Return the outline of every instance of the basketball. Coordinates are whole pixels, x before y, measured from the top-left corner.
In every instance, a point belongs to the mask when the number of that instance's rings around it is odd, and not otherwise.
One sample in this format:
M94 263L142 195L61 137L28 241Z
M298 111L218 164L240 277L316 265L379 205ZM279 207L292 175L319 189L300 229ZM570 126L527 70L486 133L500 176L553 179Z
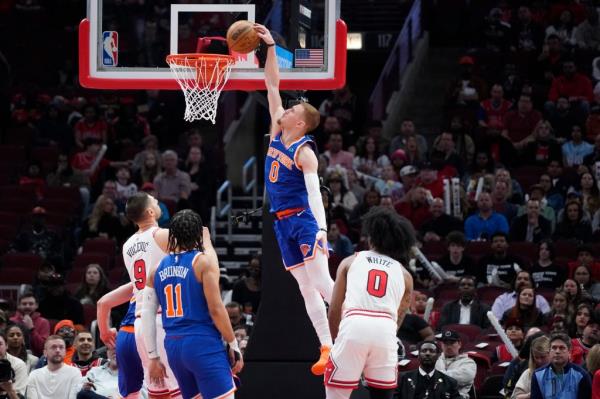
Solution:
M253 23L246 20L241 20L232 24L228 29L226 37L229 48L234 51L240 53L249 53L256 49L259 45L260 39L253 28Z

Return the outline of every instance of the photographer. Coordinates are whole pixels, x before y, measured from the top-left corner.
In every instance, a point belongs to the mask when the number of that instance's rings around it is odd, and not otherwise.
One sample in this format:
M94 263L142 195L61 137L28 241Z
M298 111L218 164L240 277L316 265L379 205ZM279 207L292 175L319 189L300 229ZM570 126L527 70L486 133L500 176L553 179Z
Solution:
M27 366L22 360L7 353L7 342L5 333L3 331L0 335L0 399L17 399L24 398L24 396L27 384Z

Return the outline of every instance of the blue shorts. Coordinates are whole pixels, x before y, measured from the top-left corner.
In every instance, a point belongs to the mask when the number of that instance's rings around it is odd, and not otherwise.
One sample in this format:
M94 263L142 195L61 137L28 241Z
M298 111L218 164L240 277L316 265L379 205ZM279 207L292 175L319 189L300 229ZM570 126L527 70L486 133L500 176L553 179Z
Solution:
M235 390L230 364L221 340L215 337L191 335L190 336L166 337L164 342L168 360L171 369L177 380L183 398L193 398L200 393L204 399L211 399L227 395Z
M305 209L296 214L280 220L275 220L274 225L275 234L279 245L284 265L287 270L303 265L306 259L310 259L314 256L316 247L316 236L319 231L317 223L310 209Z
M127 332L120 329L117 335L116 342L116 354L117 362L120 366L119 368L118 379L119 393L123 398L130 394L135 393L141 390L144 378L144 373L141 361L138 352L136 344L135 335L133 332Z

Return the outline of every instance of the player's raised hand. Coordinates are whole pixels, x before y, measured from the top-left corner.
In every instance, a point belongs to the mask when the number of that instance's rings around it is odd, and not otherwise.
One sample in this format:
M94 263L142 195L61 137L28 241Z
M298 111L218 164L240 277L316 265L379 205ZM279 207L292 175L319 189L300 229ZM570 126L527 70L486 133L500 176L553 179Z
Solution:
M161 387L165 386L164 378L168 378L166 373L166 369L164 365L160 360L160 358L150 359L149 370L149 375L151 382L156 384L157 386Z
M206 244L211 244L210 228L204 226L202 229L202 235L203 243Z
M114 349L116 345L116 339L117 331L115 328L111 328L107 331L100 331L100 338L105 345L109 348Z
M268 45L274 44L275 42L269 30L263 25L255 23L254 25L254 29L259 37Z

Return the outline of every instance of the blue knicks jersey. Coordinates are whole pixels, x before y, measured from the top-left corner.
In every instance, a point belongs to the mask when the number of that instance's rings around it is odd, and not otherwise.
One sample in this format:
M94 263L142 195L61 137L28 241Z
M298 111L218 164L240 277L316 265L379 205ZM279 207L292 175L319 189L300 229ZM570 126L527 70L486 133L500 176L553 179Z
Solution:
M214 324L209 312L202 285L196 278L192 265L192 261L199 251L190 251L182 253L167 255L159 265L154 276L154 286L162 311L162 322L167 337L172 336L199 335L216 337L220 340L220 334Z
M297 150L303 145L307 143L315 150L315 143L310 137L304 136L286 148L281 141L281 133L278 133L275 138L271 141L267 153L265 163L265 186L271 205L270 212L276 212L294 208L309 208L308 197L302 170L297 167L295 160Z
M135 321L136 316L135 318L136 303L133 297L129 305L128 310L126 314L122 320L120 326L133 326Z

